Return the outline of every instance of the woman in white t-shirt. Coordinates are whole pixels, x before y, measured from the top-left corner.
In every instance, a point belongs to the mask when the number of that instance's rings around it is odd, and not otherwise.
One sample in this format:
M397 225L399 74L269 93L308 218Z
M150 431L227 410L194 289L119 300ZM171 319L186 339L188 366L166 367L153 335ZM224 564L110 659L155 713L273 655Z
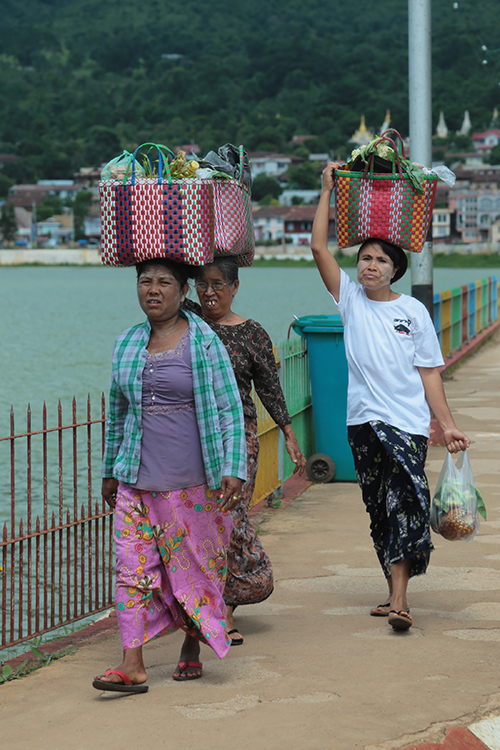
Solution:
M358 253L357 264L358 284L352 282L330 253L327 246L330 202L334 183L334 170L341 165L329 163L323 173L323 188L312 231L312 253L325 285L338 306L344 327L344 338L349 374L347 420L349 441L353 454L358 480L371 521L370 527L375 549L389 586L389 594L385 602L370 611L373 616L388 616L390 626L406 631L412 624L406 594L410 577L425 573L432 548L429 526L430 498L427 479L424 472L430 421L429 406L439 422L448 450L453 453L466 449L471 441L456 426L447 404L438 367L443 364L439 343L430 317L424 305L412 297L394 292L389 285L405 274L407 266L406 254L400 248L376 239L365 241Z

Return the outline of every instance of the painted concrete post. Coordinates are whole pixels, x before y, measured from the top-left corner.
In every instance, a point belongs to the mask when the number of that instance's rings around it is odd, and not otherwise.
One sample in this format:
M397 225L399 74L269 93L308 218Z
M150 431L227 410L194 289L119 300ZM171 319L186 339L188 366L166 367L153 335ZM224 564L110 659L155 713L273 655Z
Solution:
M432 125L431 90L431 0L408 0L409 21L409 112L410 134L410 153L411 161L420 163L427 167L432 166ZM412 285L412 295L422 302L433 317L433 271L432 226L431 222L428 237L421 254L412 254L411 263Z

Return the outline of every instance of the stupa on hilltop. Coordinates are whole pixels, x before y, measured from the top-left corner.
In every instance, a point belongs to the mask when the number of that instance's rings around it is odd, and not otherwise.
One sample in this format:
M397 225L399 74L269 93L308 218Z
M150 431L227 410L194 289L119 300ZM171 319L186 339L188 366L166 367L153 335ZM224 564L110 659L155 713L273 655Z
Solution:
M457 132L457 135L462 135L467 136L469 133L472 127L470 119L469 112L465 110L464 117L461 127Z
M381 134L390 128L391 119L390 110L388 109L387 108L384 121L380 129L379 133Z
M355 132L351 138L349 142L354 143L359 146L365 146L369 144L374 138L374 134L366 127L365 120L365 116L362 114L359 128Z
M443 111L441 111L440 114L438 123L436 131L436 136L440 138L448 138L448 128L446 124Z

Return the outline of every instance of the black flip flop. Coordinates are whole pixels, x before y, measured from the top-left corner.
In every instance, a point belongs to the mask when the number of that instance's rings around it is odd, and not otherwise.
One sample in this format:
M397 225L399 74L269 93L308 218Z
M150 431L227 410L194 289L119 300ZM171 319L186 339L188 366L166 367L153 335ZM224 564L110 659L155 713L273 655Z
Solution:
M244 642L243 636L239 639L235 639L231 638L231 646L237 646L242 645ZM230 636L235 633L239 635L241 635L238 630L239 629L235 628L229 631L228 632L228 636Z
M385 612L379 611L385 608L390 608L390 601L389 603L383 604L378 605L370 611L370 616L379 617L387 617L389 613L389 609Z
M391 610L389 614L389 625L391 625L394 630L398 630L405 631L412 627L413 621L408 609L399 611Z
M379 617L388 617L390 611L391 603L382 604L378 605L370 611L370 616ZM390 608L385 612L377 611L384 608ZM407 605L406 611L409 613L411 608Z
M202 663L198 662L186 662L178 662L179 675L177 676L172 675L172 678L177 681L186 681L198 679L202 678ZM196 674L188 675L184 673L187 668L188 667L196 668L200 670L200 674Z
M122 693L133 694L145 693L149 690L149 686L145 685L139 685L133 684L126 674L118 670L107 670L103 676L107 676L114 674L118 675L123 681L123 683L106 682L98 679L96 679L92 682L92 686L96 689L102 691L118 692Z

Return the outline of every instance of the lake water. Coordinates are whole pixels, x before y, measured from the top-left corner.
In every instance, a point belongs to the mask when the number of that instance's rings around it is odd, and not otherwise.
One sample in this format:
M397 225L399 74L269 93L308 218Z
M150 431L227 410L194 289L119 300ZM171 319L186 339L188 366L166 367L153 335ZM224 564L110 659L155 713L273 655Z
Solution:
M18 416L24 413L26 405L30 401L34 414L39 413L44 400L50 412L54 410L60 397L65 408L74 394L82 408L89 393L97 409L99 395L109 389L110 363L114 339L119 332L144 319L137 302L135 288L135 270L104 267L2 267L0 275L1 347L0 370L0 436L7 435L8 415L12 403ZM315 268L242 268L240 289L235 299L234 308L240 315L258 320L268 331L274 343L286 339L289 327L294 318L310 314L331 314L336 312L335 305L325 289ZM499 269L434 269L434 291L442 291L497 273ZM408 294L411 288L411 277L409 272L393 289ZM355 278L355 269L348 269L349 275Z

